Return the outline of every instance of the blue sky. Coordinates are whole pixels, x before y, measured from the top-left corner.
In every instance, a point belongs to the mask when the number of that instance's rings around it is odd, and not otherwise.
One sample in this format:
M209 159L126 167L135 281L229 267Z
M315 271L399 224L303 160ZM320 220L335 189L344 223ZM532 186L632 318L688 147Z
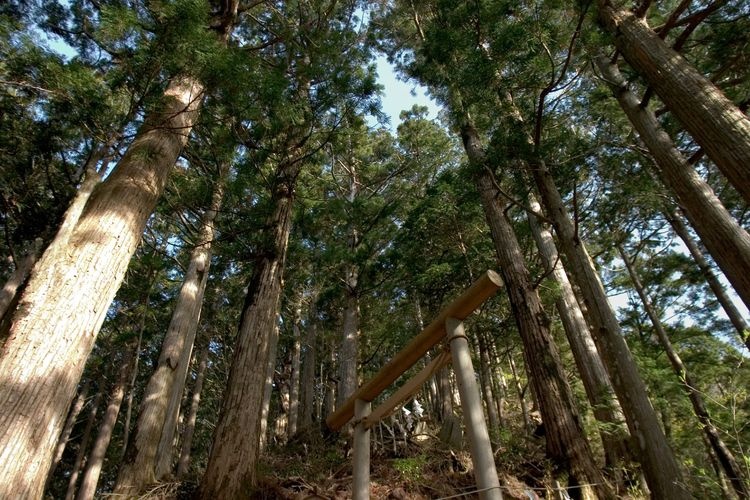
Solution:
M427 106L429 110L429 118L436 118L439 109L436 103L427 96L425 88L411 81L407 82L398 79L393 67L387 60L385 56L380 55L376 60L379 83L384 86L382 100L382 111L390 117L390 127L394 131L399 123L399 115L402 110L408 110L415 104Z

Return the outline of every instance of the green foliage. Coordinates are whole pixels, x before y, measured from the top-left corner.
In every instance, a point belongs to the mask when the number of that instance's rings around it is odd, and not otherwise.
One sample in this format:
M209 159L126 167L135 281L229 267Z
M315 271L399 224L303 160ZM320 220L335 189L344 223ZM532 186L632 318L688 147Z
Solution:
M392 462L393 468L397 471L408 481L417 482L422 478L424 467L428 464L428 459L426 455L422 454L414 457L395 459Z

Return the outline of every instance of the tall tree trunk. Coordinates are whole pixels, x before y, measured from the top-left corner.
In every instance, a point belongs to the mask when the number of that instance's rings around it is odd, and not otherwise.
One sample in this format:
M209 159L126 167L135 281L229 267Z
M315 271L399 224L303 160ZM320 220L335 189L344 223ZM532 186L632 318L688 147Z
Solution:
M132 440L127 445L127 450L116 481L115 493L121 495L136 494L146 486L155 482L171 472L174 431L198 324L201 312L211 259L211 246L214 235L214 221L221 206L224 179L228 167L224 165L215 185L211 204L203 217L197 243L191 254L189 263L161 349L156 367L147 384Z
M78 417L85 404L90 386L90 381L86 380L74 402L70 410L55 450L54 456L49 471L45 485L45 491L48 490L57 468L62 458L67 445Z
M189 469L191 455L192 443L204 380L208 364L209 348L210 340L202 349L200 354L196 371L196 376L190 400L190 407L185 422L185 426L182 435L180 456L178 462L176 476L178 480L185 477Z
M98 147L90 156L82 167L83 175L83 180L64 216L51 244L59 248L67 244L68 240L80 217L94 189L101 181L101 176L97 170L98 163L106 157L111 144L106 144ZM44 243L43 238L37 238L23 259L0 292L0 346L10 329L12 312L16 309L25 285L42 251Z
M150 286L148 291L143 293L141 300L143 308L139 321L138 332L138 337L135 350L135 357L131 377L127 389L126 408L126 412L123 424L123 443L121 455L121 460L124 458L129 440L134 396L140 361L143 338L146 326L146 317L148 303L150 292Z
M627 89L627 85L615 65L610 64L606 58L599 56L595 61L612 88L618 101L656 161L659 173L664 182L676 195L688 218L708 250L746 305L750 308L750 236L728 212L708 184L704 181L675 147L668 135L661 128L652 111L641 106L634 94ZM745 186L750 186L750 169L743 178Z
M336 385L331 374L335 372L336 360L336 355L335 342L332 340L328 347L328 364L329 372L324 371L324 366L321 362L321 375L320 380L326 385L325 395L321 407L321 423L329 415L335 411L336 407Z
M451 384L449 370L439 370L436 375L440 401L440 405L439 418L442 423L454 416L453 403L453 390Z
M339 380L337 396L337 406L340 407L356 391L358 384L358 369L360 312L359 295L359 279L360 269L355 263L351 262L346 264L344 280L344 289L346 304L344 312L342 338L338 356L339 364ZM349 191L347 195L347 200L350 207L354 204L359 193L359 184L357 176L356 166L352 163L346 167L349 178ZM348 246L349 260L353 261L355 254L360 243L359 233L354 225L354 221L350 221Z
M150 113L136 138L110 176L95 190L65 244L50 246L35 267L14 317L13 326L0 358L0 368L4 381L0 386L0 475L5 479L0 485L0 497L18 497L37 498L41 495L53 452L82 371L110 304L124 276L148 219L154 208L197 115L203 88L194 78L174 78L165 92L159 109Z
M567 269L581 293L582 300L581 308L588 317L592 335L623 411L631 436L631 454L642 464L645 476L653 494L659 498L678 499L690 494L685 488L680 469L660 425L634 361L624 339L618 322L593 263L564 204L550 172L543 161L535 158L533 162L524 162L536 185L547 213L551 219L560 243L559 247L567 261ZM506 117L512 125L521 128L525 127L523 117L509 94L505 93L503 99L508 109ZM537 146L530 135L526 133L526 141L531 149L536 150Z
M303 428L309 428L312 426L316 403L315 392L315 373L317 362L317 350L316 346L317 340L317 293L313 292L310 297L310 305L308 311L308 319L306 327L303 352L301 384L300 426Z
M531 427L531 421L525 396L525 392L523 389L517 369L515 362L511 354L508 352L508 359L514 386L519 399L519 405L521 410L525 433L528 433Z
M657 337L669 360L675 373L680 380L684 389L690 400L695 414L703 427L704 432L712 448L739 498L744 499L750 498L750 490L744 480L742 470L733 455L720 436L718 429L714 426L704 402L701 393L668 337L667 333L642 284L633 263L627 255L622 245L618 243L617 248L626 266L634 287L653 326Z
M438 375L432 376L427 383L427 399L430 403L430 410L437 416L437 420L441 421L439 402L439 393L436 379ZM414 298L415 310L415 317L418 333L424 330L424 321L420 302L418 297L415 294ZM424 360L425 366L431 362L431 357L429 353L426 355Z
M629 437L620 405L616 397L608 375L596 347L570 282L561 262L551 234L547 227L534 216L529 213L528 217L532 235L538 248L546 272L551 273L560 289L556 304L577 368L596 419L603 424L600 431L607 464L613 470L629 461L629 455L627 443ZM541 213L541 207L532 192L529 196L529 206L535 213Z
M343 322L343 335L338 353L339 369L339 379L336 403L338 408L356 391L358 383L357 373L358 361L358 345L360 312L357 286L358 276L358 267L353 265L347 270L346 283L346 303Z
M101 387L91 403L91 407L89 413L75 460L72 467L67 490L65 500L73 500L78 478L86 457L86 453L98 411L101 398L103 393Z
M94 498L99 478L124 396L129 377L132 370L134 355L134 346L130 346L122 358L116 381L112 387L107 408L103 417L96 440L89 454L84 475L75 500L90 500Z
M590 488L601 497L607 498L612 496L594 459L582 426L556 347L549 330L549 321L543 309L537 290L532 286L530 277L524 262L523 254L496 187L478 134L466 115L460 130L467 156L475 169L475 182L492 236L500 265L503 279L524 347L524 356L536 393L540 400L542 418L545 424L547 452L551 459L566 468L579 484L595 485Z
M300 293L300 302L295 309L295 315L293 327L293 341L291 353L291 365L289 399L289 412L287 434L287 439L291 439L297 433L298 424L300 393L301 344L301 333L300 329L302 309L301 302L302 298Z
M260 412L260 418L258 438L258 454L262 453L265 449L267 445L269 433L269 425L270 406L273 389L273 384L277 359L278 344L279 338L279 327L275 324L271 338L269 339L268 358L265 373L262 402Z
M736 497L731 492L727 483L720 464L708 439L704 433L702 436L708 458L716 475L718 483L722 493L722 497L726 500L734 500Z
M502 368L502 360L497 351L497 347L495 343L490 341L487 344L492 362L491 365L492 367L494 387L494 394L496 395L497 411L500 424L501 427L505 427L506 423L505 416L505 400L507 396L507 383L504 371Z
M28 250L26 254L17 265L15 270L8 279L0 292L0 320L1 322L12 309L12 304L17 303L17 292L22 289L22 285L26 282L39 256L43 242L41 238L37 238ZM0 347L5 339L5 327L0 334Z
M173 470L173 461L175 434L180 412L180 406L182 402L197 329L200 319L212 255L212 243L215 236L215 220L221 209L230 164L226 162L219 166L210 205L203 218L203 224L199 237L198 245L191 256L191 260L188 270L190 274L192 264L195 263L201 281L195 282L198 286L194 297L187 296L187 303L182 303L183 293L178 298L172 320L177 323L174 328L180 331L180 336L185 339L180 352L177 345L172 345L171 352L180 356L169 393L169 401L157 453L156 476L159 480L169 476ZM190 315L187 322L180 318L180 309ZM169 332L174 325L170 324Z
M546 209L553 222L567 266L580 290L590 322L594 339L622 408L631 434L631 452L641 463L651 492L658 498L671 499L682 499L689 496L679 467L648 397L645 386L622 334L620 326L592 261L562 200L551 174L543 162L529 166Z
M599 17L601 22L614 37L616 46L630 65L641 74L683 126L713 161L746 201L750 203L750 140L750 119L707 78L702 75L682 56L670 47L640 18L631 12L614 6L610 0L599 0Z
M301 166L301 159L287 163L282 163L277 170L276 183L272 195L273 211L266 223L267 231L267 247L256 262L243 309L228 383L206 471L200 486L200 498L240 498L247 493L247 487L255 483L255 468L259 453L259 436L265 372L269 356L269 349L277 318L282 285L282 277L291 227L294 186Z
M750 349L750 327L728 294L726 290L713 271L711 266L702 252L698 244L691 236L678 210L674 210L669 213L665 212L665 217L685 245L704 276L710 288L713 292L722 308L747 348Z
M484 331L477 331L475 338L476 338L478 345L480 368L480 379L482 383L482 391L487 413L489 430L491 435L498 433L501 427L500 419L497 410L493 388L493 372L490 358Z

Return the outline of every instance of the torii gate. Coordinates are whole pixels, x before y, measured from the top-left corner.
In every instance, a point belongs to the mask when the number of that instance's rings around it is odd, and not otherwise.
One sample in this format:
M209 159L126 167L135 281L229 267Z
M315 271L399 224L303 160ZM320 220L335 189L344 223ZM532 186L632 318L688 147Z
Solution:
M369 500L370 438L370 429L406 399L441 367L452 360L459 390L478 490L482 499L501 500L502 495L478 388L462 321L472 313L498 290L502 283L500 276L492 270L488 270L466 290L440 313L438 317L419 334L372 378L358 389L341 407L325 420L329 428L337 432L354 417L353 456L353 500ZM379 407L371 412L371 402L432 348L443 339L450 345L451 355L443 352L400 388Z

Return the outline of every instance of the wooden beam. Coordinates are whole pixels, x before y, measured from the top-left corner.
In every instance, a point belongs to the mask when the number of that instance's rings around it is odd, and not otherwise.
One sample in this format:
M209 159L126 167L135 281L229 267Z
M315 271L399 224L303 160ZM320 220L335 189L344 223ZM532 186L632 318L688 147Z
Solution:
M404 402L432 376L439 371L442 367L451 362L451 356L447 351L442 353L434 359L417 374L404 384L392 395L373 411L369 416L365 418L365 425L371 427L390 414L396 407Z
M447 318L451 317L461 320L465 319L498 290L502 283L500 276L492 270L488 270L465 291L442 311L439 316L418 335L389 362L369 381L358 389L341 407L327 418L326 422L329 428L336 431L345 425L352 417L354 413L354 402L358 399L371 402L394 381L417 362L427 351L443 339L445 334L445 322Z

